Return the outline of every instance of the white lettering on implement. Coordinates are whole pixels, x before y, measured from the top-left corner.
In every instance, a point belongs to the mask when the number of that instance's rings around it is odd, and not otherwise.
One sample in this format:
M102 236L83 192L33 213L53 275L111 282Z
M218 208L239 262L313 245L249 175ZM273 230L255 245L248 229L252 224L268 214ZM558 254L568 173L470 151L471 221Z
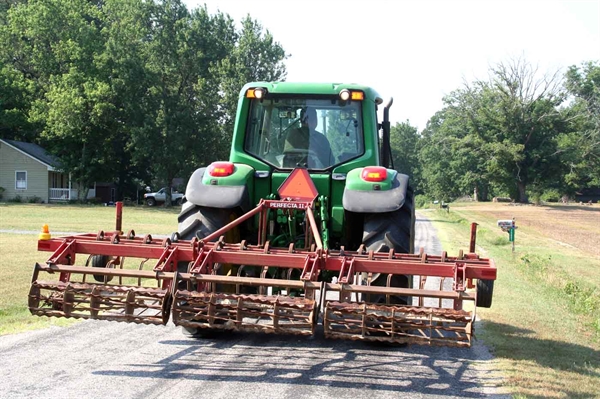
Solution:
M269 204L270 208L294 209L305 209L307 208L307 204L305 203L289 202L273 202Z

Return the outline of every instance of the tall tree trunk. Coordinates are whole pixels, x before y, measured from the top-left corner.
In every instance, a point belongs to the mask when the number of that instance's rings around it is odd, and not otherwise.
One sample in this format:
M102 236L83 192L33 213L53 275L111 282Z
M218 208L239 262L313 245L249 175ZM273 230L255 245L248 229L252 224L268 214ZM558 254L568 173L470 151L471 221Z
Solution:
M521 203L528 203L528 198L526 192L526 185L523 181L519 181L517 182L518 196L518 202Z
M488 201L489 194L489 190L487 185L483 185L479 188L478 193L478 200L481 201Z

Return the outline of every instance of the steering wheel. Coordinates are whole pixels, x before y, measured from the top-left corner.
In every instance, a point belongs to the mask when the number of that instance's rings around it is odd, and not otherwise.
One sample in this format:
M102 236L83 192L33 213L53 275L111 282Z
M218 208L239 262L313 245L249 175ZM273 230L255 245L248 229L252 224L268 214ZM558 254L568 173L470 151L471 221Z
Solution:
M312 150L308 149L291 149L284 151L283 167L296 166L312 167L323 170L324 166L316 152ZM293 166L288 164L293 163Z

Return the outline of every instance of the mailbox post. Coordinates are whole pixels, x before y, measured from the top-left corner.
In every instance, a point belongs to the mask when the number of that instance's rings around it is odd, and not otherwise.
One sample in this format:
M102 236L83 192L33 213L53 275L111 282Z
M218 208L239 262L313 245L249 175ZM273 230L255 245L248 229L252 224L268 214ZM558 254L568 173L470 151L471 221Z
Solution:
M510 220L499 220L497 221L497 225L503 230L501 231L507 232L509 235L509 241L512 242L512 252L516 251L515 250L515 231L517 228L515 221L515 218L514 218Z

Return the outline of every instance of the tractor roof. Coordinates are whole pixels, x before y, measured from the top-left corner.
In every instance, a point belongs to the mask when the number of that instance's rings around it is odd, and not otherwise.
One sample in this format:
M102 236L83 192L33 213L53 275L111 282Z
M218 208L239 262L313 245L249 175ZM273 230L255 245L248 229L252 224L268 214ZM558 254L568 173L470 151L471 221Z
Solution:
M337 95L342 89L357 90L363 91L367 100L371 100L379 104L383 101L380 95L371 87L353 83L327 83L305 82L252 82L245 85L239 95L243 96L248 88L265 87L270 93L285 94L309 94L332 95Z

